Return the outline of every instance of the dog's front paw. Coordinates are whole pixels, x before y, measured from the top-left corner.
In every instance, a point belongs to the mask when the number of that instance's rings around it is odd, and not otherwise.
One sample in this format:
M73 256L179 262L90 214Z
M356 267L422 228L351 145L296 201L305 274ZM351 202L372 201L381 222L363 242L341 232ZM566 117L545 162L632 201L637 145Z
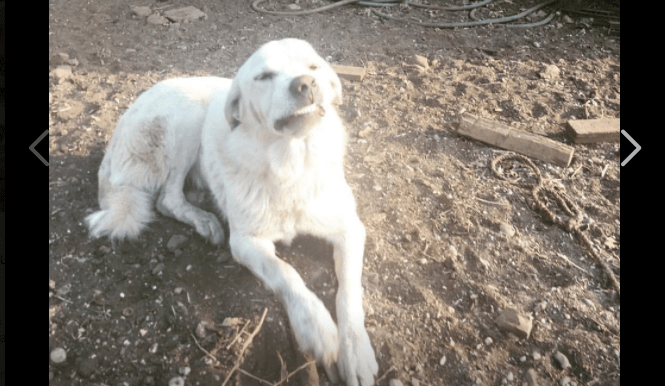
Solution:
M289 317L295 337L302 351L310 353L314 356L318 363L322 364L327 370L333 366L337 358L339 346L337 327L329 312L319 298L312 294L309 295L305 299L301 298L290 307Z
M211 213L206 212L205 215L199 218L195 225L196 230L199 234L210 242L215 245L221 245L224 241L224 234L223 229L218 219Z
M363 325L355 326L349 324L347 325L340 325L339 335L340 345L337 363L337 368L341 379L345 381L347 386L371 386L374 382L374 378L378 371L378 364L376 361L374 351L370 343L369 337Z

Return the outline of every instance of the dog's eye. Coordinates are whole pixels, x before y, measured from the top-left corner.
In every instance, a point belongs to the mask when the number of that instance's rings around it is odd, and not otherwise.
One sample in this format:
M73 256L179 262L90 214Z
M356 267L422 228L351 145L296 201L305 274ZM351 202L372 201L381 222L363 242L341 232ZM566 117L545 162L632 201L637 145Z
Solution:
M312 70L316 70L320 67L314 64L313 64L309 66L309 69Z
M258 81L267 80L268 80L272 79L275 75L275 73L273 72L263 72L255 77L254 79Z

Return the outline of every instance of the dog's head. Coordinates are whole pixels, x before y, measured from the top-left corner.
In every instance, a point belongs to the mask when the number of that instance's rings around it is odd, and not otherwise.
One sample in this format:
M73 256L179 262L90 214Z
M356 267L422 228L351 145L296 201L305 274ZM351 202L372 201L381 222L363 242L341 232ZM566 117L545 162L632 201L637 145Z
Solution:
M328 114L336 114L334 106L342 103L342 92L340 80L330 65L318 55L309 43L296 39L286 39L266 43L242 65L233 81L225 106L225 117L233 129L240 124L249 127L261 126L281 135L293 135L306 132L306 128L311 127L321 120Z

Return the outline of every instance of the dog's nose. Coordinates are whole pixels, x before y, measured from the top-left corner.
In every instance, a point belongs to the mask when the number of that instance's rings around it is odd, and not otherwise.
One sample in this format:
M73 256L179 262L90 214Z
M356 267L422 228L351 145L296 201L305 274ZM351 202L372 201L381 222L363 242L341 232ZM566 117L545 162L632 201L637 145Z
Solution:
M318 88L314 77L307 75L303 75L293 79L291 83L289 88L291 93L295 96L299 98L307 98L310 104L313 102L313 97L314 93Z

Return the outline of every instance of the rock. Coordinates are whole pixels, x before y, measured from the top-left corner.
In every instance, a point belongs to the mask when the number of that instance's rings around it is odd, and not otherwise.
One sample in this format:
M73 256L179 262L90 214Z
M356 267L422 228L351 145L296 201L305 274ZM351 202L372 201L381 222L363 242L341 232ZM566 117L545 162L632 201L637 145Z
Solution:
M512 382L514 380L514 376L512 372L509 372L506 378L508 380L506 381Z
M290 10L299 10L301 9L299 5L295 4L292 3L287 6Z
M441 360L440 358L439 364L440 366L444 366L446 362L446 356L442 356Z
M208 18L206 14L200 10L192 6L188 6L182 8L171 10L164 12L165 17L173 22L180 23L186 23L203 18L204 19Z
M568 359L565 355L560 352L556 351L553 356L562 369L566 369L571 367L571 365Z
M541 47L539 46L541 46L539 42L533 42L534 47L539 48Z
M164 25L169 23L168 19L160 15L156 14L152 14L147 18L147 22L150 24L157 25Z
M63 83L66 79L72 76L72 68L67 65L63 65L58 67L50 72L49 73L49 77L52 77L59 84Z
M414 386L420 386L420 381L417 379L412 377L411 381L411 385Z
M509 238L513 237L515 233L515 229L514 228L511 224L501 222L499 226L500 230L505 236Z
M151 15L152 11L149 6L131 6L131 9L134 14L140 17L147 17Z
M57 66L62 65L67 63L69 59L69 55L66 53L62 53L62 52L54 55L50 58L49 63L51 65Z
M152 275L157 275L161 273L164 269L165 268L165 264L163 263L159 263L153 268L152 273Z
M564 376L560 381L560 385L563 386L570 386L571 378L567 376Z
M541 355L538 352L534 351L532 355L534 360L538 361L539 360L541 359Z
M428 264L426 263L428 262L426 258L423 258L419 259L419 264L424 265Z
M532 317L521 314L516 309L507 309L498 316L495 321L501 331L513 333L520 338L524 339L528 339L532 328Z
M179 370L179 373L184 376L186 376L191 372L191 368L187 366L183 367L182 366Z
M403 386L403 384L400 380L396 379L391 379L389 382L389 386Z
M574 23L573 19L568 16L569 15L564 15L562 19L563 22L566 23L571 24L569 23Z
M63 363L66 360L67 356L66 351L62 348L58 347L51 351L50 356L51 361L57 364Z
M529 368L526 372L525 375L525 379L528 385L531 386L538 386L537 374L535 370L533 368Z
M549 80L554 80L559 78L560 74L560 69L555 65L547 65L543 71L539 74L541 78Z
M420 55L413 55L411 60L413 64L420 66L424 69L429 69L428 59Z
M188 239L188 237L183 235L173 235L169 240L167 244L167 249L171 251L174 251L184 244Z
M491 337L487 337L484 341L485 345L489 346L490 345L494 342L493 341Z
M207 323L204 321L202 321L198 323L195 329L195 334L197 337L202 339L206 337L206 327Z
M185 385L185 381L183 377L179 376L175 377L174 377L169 380L168 386L183 386Z
M222 253L221 253L219 257L216 259L217 263L224 263L231 260L232 259L232 255L230 251L226 251Z
M77 374L84 378L89 378L95 371L98 366L98 360L96 356L92 356L85 359L80 362L78 369Z

